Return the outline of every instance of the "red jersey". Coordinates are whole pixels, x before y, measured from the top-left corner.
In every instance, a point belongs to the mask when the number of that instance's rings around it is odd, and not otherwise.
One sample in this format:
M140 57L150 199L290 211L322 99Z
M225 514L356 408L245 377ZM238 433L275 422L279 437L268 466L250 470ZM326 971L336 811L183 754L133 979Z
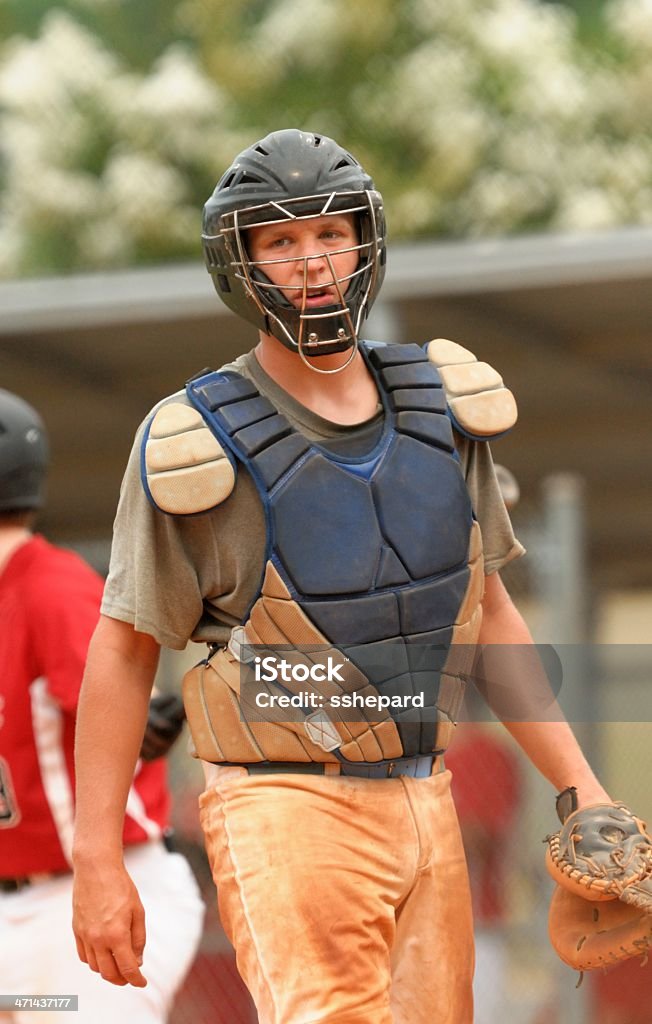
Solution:
M74 803L73 746L76 707L89 642L98 620L103 584L101 577L75 554L50 544L37 535L16 549L0 574L0 877L14 877L69 869L71 861ZM168 823L169 805L165 761L161 759L150 763L139 762L129 796L124 833L126 845L159 837Z

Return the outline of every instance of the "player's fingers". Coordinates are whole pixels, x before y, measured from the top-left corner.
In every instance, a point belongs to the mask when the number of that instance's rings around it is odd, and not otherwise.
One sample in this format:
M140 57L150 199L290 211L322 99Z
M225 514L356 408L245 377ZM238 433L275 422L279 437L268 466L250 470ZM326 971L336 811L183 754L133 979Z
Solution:
M136 957L139 967L143 962L143 955L146 942L146 934L145 915L142 907L134 911L132 919L131 942L133 952Z
M98 963L97 958L93 952L89 951L86 961L90 969L96 973L100 973L100 969Z
M80 960L85 963L88 963L88 958L86 952L85 946L82 940L75 933L75 941L78 955Z
M101 953L98 953L97 958L98 969L103 979L117 986L124 987L127 983L127 979L125 979L120 970L113 954L109 950L105 950Z
M97 957L96 956L92 945L86 943L79 937L75 933L75 940L78 954L81 961L87 964L90 969L96 973L100 973Z
M145 987L148 982L140 970L138 961L134 952L128 944L113 951L114 968L121 980L118 984L129 984L135 987ZM107 980L112 980L112 978L107 978Z

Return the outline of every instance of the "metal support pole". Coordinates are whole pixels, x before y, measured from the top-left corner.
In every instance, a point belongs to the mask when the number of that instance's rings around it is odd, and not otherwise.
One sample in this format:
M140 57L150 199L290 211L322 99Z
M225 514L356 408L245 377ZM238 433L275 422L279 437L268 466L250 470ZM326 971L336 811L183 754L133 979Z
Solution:
M543 481L544 521L543 538L545 555L541 562L540 582L546 617L545 639L557 649L563 664L561 703L589 759L595 767L596 747L597 694L590 677L590 624L587 573L584 485L582 478L575 474L559 473L548 477ZM559 1024L590 1024L590 983L575 991L572 973L560 964L558 979L559 991L565 994L559 998Z
M590 652L591 630L588 595L584 490L583 480L576 474L560 473L548 477L543 481L545 557L542 567L541 580L546 617L545 640L557 647L563 664L564 674L561 696L563 706L569 720L574 723L588 756L596 754L594 725L597 719L597 692L590 679Z

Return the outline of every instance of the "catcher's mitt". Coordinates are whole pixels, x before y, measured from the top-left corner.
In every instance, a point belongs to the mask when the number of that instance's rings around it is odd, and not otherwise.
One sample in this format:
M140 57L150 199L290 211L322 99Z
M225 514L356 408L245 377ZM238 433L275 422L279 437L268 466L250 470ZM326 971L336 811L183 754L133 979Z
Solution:
M161 757L167 753L178 737L182 729L186 716L182 700L174 694L161 694L151 698L149 706L148 717L140 753L141 760L151 761Z
M552 945L562 960L570 966L581 971L604 967L635 956L646 955L652 940L652 839L647 833L645 823L622 803L591 805L575 811L565 820L560 831L547 837L546 867L558 885L553 895L549 916L549 931Z

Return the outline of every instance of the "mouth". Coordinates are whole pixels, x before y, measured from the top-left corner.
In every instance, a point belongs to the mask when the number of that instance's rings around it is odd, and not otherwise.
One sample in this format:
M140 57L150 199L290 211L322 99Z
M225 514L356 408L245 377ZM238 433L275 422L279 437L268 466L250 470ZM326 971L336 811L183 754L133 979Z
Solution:
M305 298L305 308L311 308L327 305L331 305L337 301L337 295L333 288L323 287L325 288L311 288L307 290ZM297 292L293 297L292 302L298 308L304 307L304 298L302 292Z

